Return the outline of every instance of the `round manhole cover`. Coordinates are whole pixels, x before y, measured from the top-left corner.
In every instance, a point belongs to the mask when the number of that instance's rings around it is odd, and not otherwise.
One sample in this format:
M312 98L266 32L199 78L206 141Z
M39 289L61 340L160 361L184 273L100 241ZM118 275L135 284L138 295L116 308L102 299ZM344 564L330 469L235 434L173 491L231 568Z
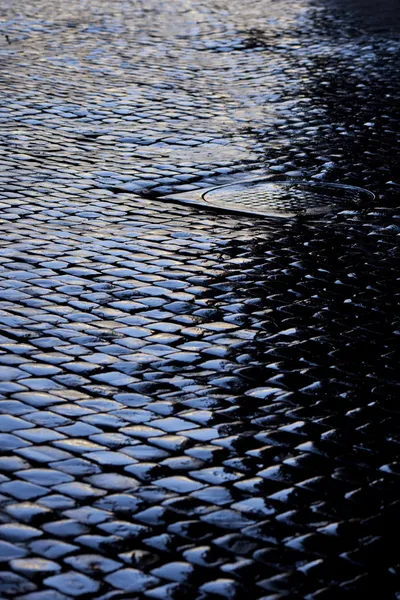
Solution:
M365 202L374 200L374 194L361 188L346 185L296 181L273 181L269 179L257 179L211 188L202 194L202 200L206 205L225 209L254 214L292 217L303 215L315 215L328 212L335 209L354 208Z

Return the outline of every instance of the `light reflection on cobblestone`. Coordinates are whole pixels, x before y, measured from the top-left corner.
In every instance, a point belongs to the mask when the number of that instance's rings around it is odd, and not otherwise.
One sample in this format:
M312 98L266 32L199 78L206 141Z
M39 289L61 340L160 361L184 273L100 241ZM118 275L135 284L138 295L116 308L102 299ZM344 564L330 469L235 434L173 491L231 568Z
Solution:
M366 37L309 2L244 2L226 0L39 2L28 4L17 1L1 6L0 213L0 598L23 600L116 599L319 598L384 590L394 599L397 553L388 553L396 531L383 531L383 510L390 518L396 507L397 448L394 441L396 361L396 238L398 230L396 163L396 39ZM346 211L309 224L215 214L167 202L160 196L227 183L247 171L363 185L378 193L378 206L368 212Z

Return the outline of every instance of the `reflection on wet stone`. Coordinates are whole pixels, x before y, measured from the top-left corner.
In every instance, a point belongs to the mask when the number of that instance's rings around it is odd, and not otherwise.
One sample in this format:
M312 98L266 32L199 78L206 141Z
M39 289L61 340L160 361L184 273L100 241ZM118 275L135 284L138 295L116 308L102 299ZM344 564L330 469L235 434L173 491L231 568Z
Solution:
M35 10L18 0L2 8L0 176L0 598L30 600L185 598L199 600L258 598L398 596L397 509L398 452L396 443L398 318L397 313L398 164L395 142L398 135L398 37L384 29L373 33L324 3L257 1L244 6L239 1L139 2L36 3ZM234 202L253 203L240 180L267 177L312 181L314 188L337 183L369 189L377 196L369 205L336 206L334 211L313 218L285 220L214 212L174 202L165 196L205 194L212 188L240 190Z

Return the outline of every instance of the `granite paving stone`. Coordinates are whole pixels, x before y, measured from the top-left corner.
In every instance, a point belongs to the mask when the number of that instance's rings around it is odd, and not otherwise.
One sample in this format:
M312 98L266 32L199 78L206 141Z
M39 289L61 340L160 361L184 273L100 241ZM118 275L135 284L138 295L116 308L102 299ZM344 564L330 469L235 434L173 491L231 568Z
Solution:
M35 2L15 0L0 7L1 108L0 125L0 600L136 600L155 599L189 600L365 597L399 599L398 502L398 248L399 18L392 0L373 3L361 0L358 14L338 0L295 1L184 0ZM335 205L330 213L312 218L263 218L180 204L165 197L271 175L275 178L360 186L374 192L375 200L361 207Z
M55 588L60 591L66 591L70 596L77 597L96 592L100 587L98 583L94 580L85 575L80 574L75 571L70 571L63 574L49 577L44 581L49 587Z

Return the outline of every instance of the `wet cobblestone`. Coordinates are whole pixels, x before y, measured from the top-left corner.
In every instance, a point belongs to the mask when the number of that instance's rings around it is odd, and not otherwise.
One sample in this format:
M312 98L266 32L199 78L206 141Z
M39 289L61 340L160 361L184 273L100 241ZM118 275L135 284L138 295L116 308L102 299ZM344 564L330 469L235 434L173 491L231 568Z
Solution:
M28 4L18 1L2 5L0 39L2 104L0 110L0 599L33 600L186 598L195 600L362 597L399 598L397 535L398 429L397 418L399 180L396 147L399 132L398 37L385 31L371 34L319 3L256 0L245 7L236 0L169 2L78 1ZM336 211L314 221L264 219L215 213L166 201L163 196L232 182L247 174L278 175L364 186L377 195L369 209Z

